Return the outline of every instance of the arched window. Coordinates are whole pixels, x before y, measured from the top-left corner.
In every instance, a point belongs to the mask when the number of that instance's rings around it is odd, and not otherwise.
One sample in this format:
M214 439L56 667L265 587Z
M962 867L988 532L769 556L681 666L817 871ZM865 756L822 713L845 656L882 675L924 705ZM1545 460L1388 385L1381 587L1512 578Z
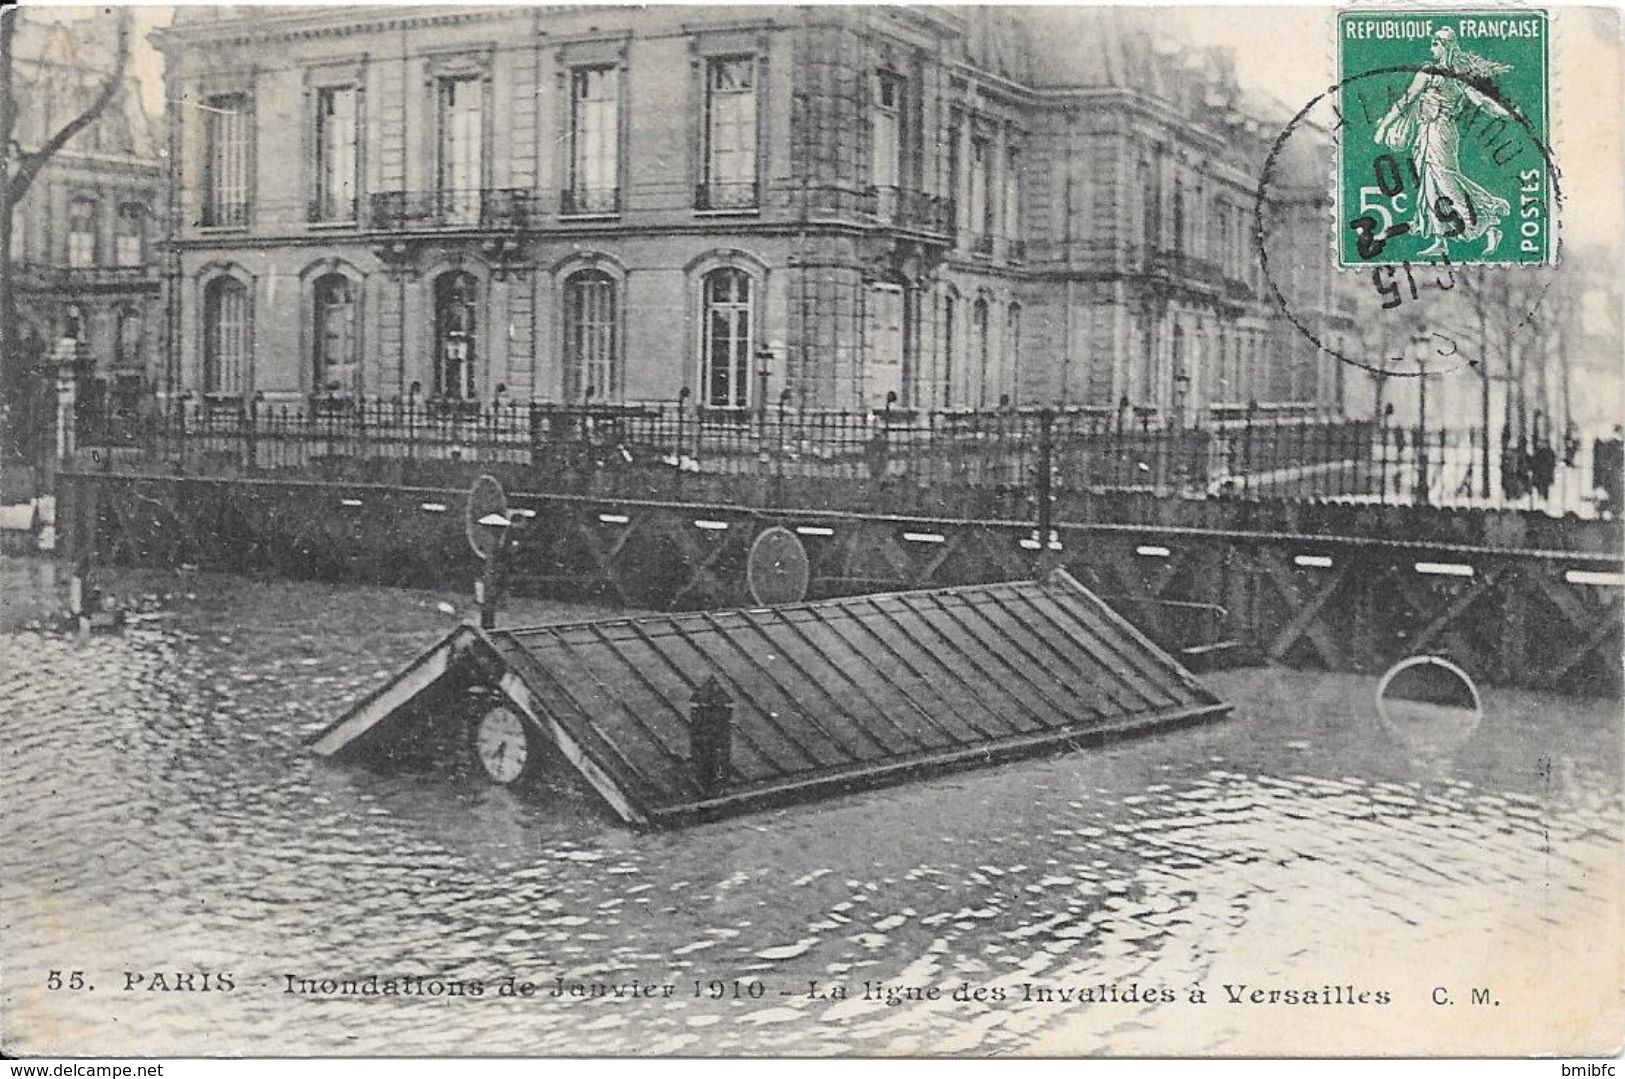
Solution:
M475 371L477 359L477 316L478 282L472 275L460 270L442 274L435 284L435 352L434 395L445 398L472 400L475 396Z
M1193 178L1188 244L1191 253L1196 256L1211 257L1215 253L1209 245L1206 226L1208 221L1205 185L1202 177L1199 173Z
M141 348L144 331L144 321L141 311L132 305L118 308L116 315L115 350L115 362L120 366L140 366L142 361Z
M1190 386L1191 374L1187 367L1185 333L1182 326L1176 322L1172 327L1169 402L1170 416L1182 426L1189 403L1188 394Z
M889 392L902 397L905 339L905 290L899 284L878 282L869 287L866 340L868 393L870 404L875 407L884 407Z
M978 298L973 306L972 313L972 342L977 368L974 405L978 408L987 408L989 395L988 381L990 358L989 319L989 308L987 300Z
M955 363L957 302L955 297L951 294L945 297L943 311L942 352L942 376L941 403L944 408L953 407Z
M316 393L346 395L354 393L359 363L356 306L353 282L341 274L329 273L317 279L313 287L312 388Z
M116 223L116 235L115 256L116 264L121 267L138 267L144 264L144 222L147 209L139 203L127 202L119 205Z
M564 342L565 356L564 391L566 400L591 399L619 400L623 391L619 352L618 313L615 281L607 274L596 270L583 270L566 279L564 291Z
M203 391L208 394L239 395L243 392L247 363L249 331L249 305L247 288L234 278L220 277L210 282L205 290L204 315Z
M96 262L96 226L97 200L90 196L74 196L68 203L67 261L69 267L78 268L93 267Z
M1022 309L1019 303L1012 302L1007 309L1007 319L1005 345L1005 385L1013 403L1017 398L1017 392L1020 385L1019 366L1020 362L1021 324Z
M702 372L703 402L714 407L747 407L750 402L750 367L753 339L753 313L752 280L744 271L734 268L721 268L708 273L703 280Z
M1140 329L1141 347L1141 366L1139 383L1134 392L1134 397L1137 404L1148 405L1154 402L1156 383L1156 374L1158 362L1157 351L1158 346L1157 323L1149 312L1142 310L1137 316Z

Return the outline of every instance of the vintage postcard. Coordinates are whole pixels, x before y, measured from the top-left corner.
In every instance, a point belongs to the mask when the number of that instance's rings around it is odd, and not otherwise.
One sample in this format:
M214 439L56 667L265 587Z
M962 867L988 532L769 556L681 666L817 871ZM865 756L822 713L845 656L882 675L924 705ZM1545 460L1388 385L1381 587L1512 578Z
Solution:
M8 1056L1596 1057L1619 1053L1625 1033L1625 755L1622 722L1625 125L1620 12L1575 6L1395 3L1340 7L854 5L50 7L0 12L0 545L0 1049Z

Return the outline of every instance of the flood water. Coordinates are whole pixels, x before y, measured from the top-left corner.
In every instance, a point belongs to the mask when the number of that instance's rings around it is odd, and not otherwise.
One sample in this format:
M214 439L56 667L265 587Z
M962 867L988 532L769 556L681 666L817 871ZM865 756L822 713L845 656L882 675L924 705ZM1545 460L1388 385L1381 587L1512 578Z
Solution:
M192 574L106 573L101 584L138 611L125 633L80 641L32 624L66 594L51 562L0 559L0 963L4 1046L9 1052L194 1054L1269 1053L1574 1051L1617 1044L1620 1012L1621 743L1619 703L1487 690L1481 723L1445 752L1399 739L1375 714L1376 677L1248 669L1209 677L1236 715L1218 724L666 833L630 833L573 787L516 795L485 783L459 760L425 773L386 774L314 758L302 740L456 623L465 596ZM532 622L594 614L587 608L531 603L507 617ZM49 972L78 970L93 990L50 989ZM536 984L532 997L502 995L507 978ZM348 978L357 993L324 992Z

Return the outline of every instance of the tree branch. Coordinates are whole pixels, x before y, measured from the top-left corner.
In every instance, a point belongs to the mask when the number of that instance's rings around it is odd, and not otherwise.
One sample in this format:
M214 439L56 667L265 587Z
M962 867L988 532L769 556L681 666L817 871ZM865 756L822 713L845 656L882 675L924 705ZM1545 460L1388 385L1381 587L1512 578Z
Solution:
M89 106L55 133L36 151L21 156L16 173L10 177L5 196L5 204L7 211L20 201L45 163L76 135L98 119L120 89L129 60L130 13L126 7L119 10L116 35L117 44L114 68Z
M0 152L9 153L9 148L15 145L12 135L15 123L16 112L13 79L13 46L17 25L21 18L20 8L14 8L0 12Z

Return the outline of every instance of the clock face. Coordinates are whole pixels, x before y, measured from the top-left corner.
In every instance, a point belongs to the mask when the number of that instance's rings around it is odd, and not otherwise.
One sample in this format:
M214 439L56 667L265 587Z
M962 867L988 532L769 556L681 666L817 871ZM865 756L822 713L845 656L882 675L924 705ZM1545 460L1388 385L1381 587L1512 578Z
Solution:
M529 741L522 719L511 709L499 706L491 709L480 718L476 726L474 741L477 756L484 771L495 782L506 785L515 782L524 772L529 756Z

